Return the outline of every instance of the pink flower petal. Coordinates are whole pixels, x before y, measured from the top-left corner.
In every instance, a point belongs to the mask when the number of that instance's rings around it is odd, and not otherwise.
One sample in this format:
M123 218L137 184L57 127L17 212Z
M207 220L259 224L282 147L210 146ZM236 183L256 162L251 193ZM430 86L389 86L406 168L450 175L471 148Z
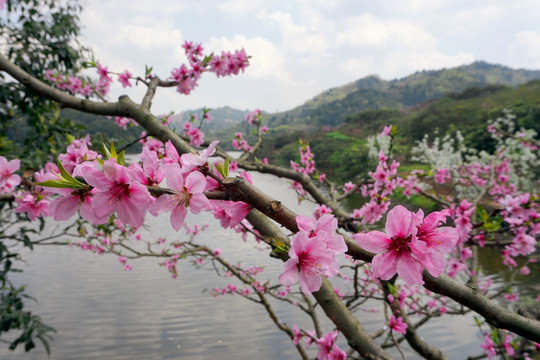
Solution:
M412 225L412 213L404 207L400 205L398 205L388 212L385 229L387 234L391 237L406 237L410 234Z
M354 235L354 237L359 246L363 248L368 251L376 253L383 251L387 246L390 242L390 237L386 234L382 232L378 231L372 231L366 234L362 233L358 233Z

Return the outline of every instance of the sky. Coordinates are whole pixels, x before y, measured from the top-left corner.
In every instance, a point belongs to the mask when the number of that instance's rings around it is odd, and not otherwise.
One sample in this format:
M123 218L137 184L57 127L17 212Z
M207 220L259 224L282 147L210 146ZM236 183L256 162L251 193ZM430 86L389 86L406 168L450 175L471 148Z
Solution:
M238 76L217 79L214 74L204 74L199 86L188 96L181 95L173 89L159 89L152 107L154 114L185 111L205 106L211 108L227 106L243 110L261 109L270 112L285 111L300 105L327 89L347 84L368 75L377 75L386 80L404 77L417 71L449 68L481 60L514 68L540 69L540 5L538 0L309 0L196 0L83 0L81 41L93 49L95 58L112 70L121 72L127 69L143 76L145 65L153 66L154 72L162 78L170 77L170 70L187 62L181 46L186 40L202 44L206 51L219 53L223 50L245 49L251 59L245 73ZM125 93L139 102L144 91L142 86L126 90L117 85L111 93L111 100Z

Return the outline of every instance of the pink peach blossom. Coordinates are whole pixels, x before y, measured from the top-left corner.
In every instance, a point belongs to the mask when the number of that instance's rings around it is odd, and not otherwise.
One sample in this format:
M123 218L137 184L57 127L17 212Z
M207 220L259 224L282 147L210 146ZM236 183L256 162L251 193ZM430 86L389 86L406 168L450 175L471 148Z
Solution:
M170 194L161 195L154 203L149 211L155 216L159 213L171 211L170 218L171 224L176 231L179 231L184 222L187 212L188 206L192 213L197 214L204 210L210 210L211 207L209 201L203 193L206 186L206 181L204 175L199 172L194 171L189 174L184 181L179 165L175 163L167 167L165 175L168 187L175 191L175 194L169 195Z
M397 206L388 212L386 224L386 233L378 231L372 231L366 234L355 234L355 239L360 246L369 251L377 253L372 261L373 275L387 281L397 273L409 284L423 284L422 273L424 267L423 262L426 251L426 243L418 240L416 235L418 230L419 223L417 217L413 217L412 213L402 206Z
M336 261L334 252L328 251L325 243L317 238L309 238L308 234L303 231L298 231L291 241L291 246L288 253L290 258L284 263L284 271L279 277L279 281L284 285L291 285L299 281L302 292L308 295L319 290L322 284L321 276L325 275L330 276L335 276L339 271L339 265Z
M13 173L18 170L20 166L20 160L16 159L9 161L4 157L0 155L0 193L12 192L16 186L20 184L21 179L19 175Z
M392 315L389 322L389 327L394 331L398 332L402 334L405 334L408 326L405 322L404 324L402 317L397 318L393 315Z
M154 199L150 194L145 186L133 180L128 169L116 163L116 159L109 159L103 163L103 172L91 167L86 167L83 175L88 184L94 187L97 191L93 198L92 205L96 216L99 218L112 215L117 209L119 219L123 222L138 228L143 224L146 211L149 206L153 203Z

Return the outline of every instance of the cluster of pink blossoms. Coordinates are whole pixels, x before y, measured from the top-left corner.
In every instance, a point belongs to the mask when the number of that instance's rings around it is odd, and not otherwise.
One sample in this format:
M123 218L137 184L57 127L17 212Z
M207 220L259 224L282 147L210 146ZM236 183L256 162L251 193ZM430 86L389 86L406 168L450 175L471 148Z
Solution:
M56 86L59 90L67 90L74 95L79 94L85 97L90 97L93 92L92 84L89 83L85 80L75 76L71 76L63 75L56 71L48 69L45 74L45 78Z
M449 169L447 168L439 168L441 169L437 169L435 176L435 182L439 184L443 184L447 182L447 181L451 179L451 175Z
M308 176L315 173L315 177L322 183L326 178L326 174L318 173L315 164L314 158L314 154L311 152L310 147L307 142L301 140L301 146L299 147L300 159L300 164L297 163L291 160L290 163L292 169ZM292 180L291 188L295 189L299 197L299 202L307 195L305 191L300 183Z
M472 203L471 203L464 198L454 212L454 219L455 225L459 235L459 245L462 245L469 239L473 226L471 222L471 216L475 210Z
M422 210L414 213L401 206L397 206L388 212L385 233L378 231L372 231L366 234L360 233L354 236L358 244L366 250L376 253L372 261L373 275L383 280L390 280L396 273L410 284L423 284L422 273L425 267L433 276L437 276L445 269L445 255L454 248L458 240L458 234L455 228L447 227L439 227L450 214L449 210L434 212L425 217Z
M99 78L98 82L94 84L85 79L75 76L70 76L64 75L55 70L49 69L45 72L45 78L60 90L66 90L75 95L81 95L85 97L90 97L95 92L102 96L107 95L113 80L107 67L102 66L99 62L94 65L96 67ZM128 86L132 86L129 80L133 76L127 69L124 72L118 75L118 80L124 88Z
M339 334L338 329L328 333L322 337L317 339L316 337L316 333L314 330L308 331L305 334L301 332L296 324L294 324L293 329L293 344L298 345L300 341L303 337L306 337L305 341L307 347L311 346L315 342L319 350L317 357L318 360L344 360L347 358L347 354L338 347L336 343L336 340Z
M237 75L247 67L249 63L249 59L244 49L237 50L233 53L227 52L222 52L221 55L212 55L211 60L207 63L203 62L205 58L203 53L204 49L201 45L186 41L182 46L188 59L189 67L183 64L178 68L172 70L169 79L177 84L177 91L182 94L189 95L194 88L198 85L198 81L204 71L215 73L217 77Z
M183 126L183 130L184 134L190 138L190 145L196 146L197 147L201 146L204 141L204 134L199 128L195 126L190 122L185 122Z
M232 139L232 144L233 148L237 150L250 151L252 148L244 138L242 133L238 131L235 135L235 138Z
M0 193L8 193L14 191L15 187L20 184L21 179L19 175L13 173L20 168L20 160L17 159L9 161L4 157L0 155Z
M260 109L256 109L246 114L245 119L249 124L250 125L256 124L260 124L261 121L263 116L262 112Z
M263 134L269 131L267 126L260 127L263 116L262 111L258 109L256 109L246 114L245 119L249 125L257 125L257 129ZM251 150L252 146L246 140L241 132L237 132L232 140L232 144L233 148L237 150L241 150L246 152Z
M514 235L512 243L506 246L503 251L503 263L512 268L518 267L517 262L513 259L514 257L531 255L535 250L535 246L537 242L535 238L540 232L540 221L538 223L540 206L537 202L531 201L531 196L537 197L527 192L514 196L507 194L498 200L503 207L501 213L505 220L510 226L510 232ZM531 272L525 265L520 271L526 273Z
M393 194L394 189L398 186L398 181L396 177L399 162L394 161L388 166L388 158L381 149L378 156L379 162L375 172L370 172L369 176L374 180L373 183L362 185L360 189L363 197L371 199L359 209L353 210L353 217L357 218L361 218L363 223L372 224L378 221L386 212L390 204L389 196Z
M222 51L220 55L211 54L209 62L204 54L202 45L186 41L182 46L188 59L188 65L183 64L178 68L171 69L171 75L168 79L177 84L177 91L188 96L196 86L203 72L211 72L215 73L217 77L236 75L245 70L249 64L249 58L244 49L234 51L234 53ZM107 67L98 62L92 64L97 70L99 77L98 81L94 84L85 79L75 76L69 76L61 74L57 71L49 69L45 74L45 78L61 90L66 90L75 95L79 94L85 97L90 97L94 92L101 96L106 96L109 92L113 79L110 75L116 73L118 82L125 88L133 86L130 80L134 78L132 74L128 69L121 73L110 72ZM146 80L155 76L147 72Z
M296 219L299 230L295 235L291 241L291 246L288 253L290 258L284 263L284 271L279 277L279 281L284 285L291 285L298 282L303 293L307 295L319 290L322 284L321 276L333 277L339 273L339 263L336 258L336 255L343 254L347 251L347 247L342 236L336 234L337 226L337 220L333 215L327 214L316 220L299 215Z
M314 155L311 151L309 145L305 144L299 147L300 157L300 163L304 166L301 166L297 163L291 160L290 164L292 169L296 171L300 172L308 176L316 171L314 159Z
M114 157L100 163L96 153L88 149L89 138L77 140L68 148L68 152L59 157L64 169L72 177L82 176L88 185L80 183L73 188L64 188L54 187L56 181L68 181L55 165L49 164L46 169L36 173L36 181L53 181L44 188L36 186L34 190L17 196L18 212L27 212L32 220L39 216L52 216L57 220L67 220L79 210L82 217L95 224L105 223L110 216L116 213L121 224L130 225L136 228L142 226L147 211L156 216L160 213L169 212L171 224L177 232L184 222L188 209L195 215L202 211L212 211L224 226L235 226L246 216L251 208L246 204L227 201L208 200L202 192L212 190L218 185L215 180L198 171L198 167L206 167L208 158L215 150L217 140L198 154L178 154L170 142L163 144L150 140L146 142L140 157L142 164L134 163L127 167L118 163ZM151 195L147 186L158 186L165 178L170 192L155 197Z

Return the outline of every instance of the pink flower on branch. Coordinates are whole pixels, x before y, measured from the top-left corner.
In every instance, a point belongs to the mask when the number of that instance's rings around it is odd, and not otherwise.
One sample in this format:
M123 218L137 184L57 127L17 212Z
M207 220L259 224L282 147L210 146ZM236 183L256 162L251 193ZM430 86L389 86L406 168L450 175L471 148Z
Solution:
M131 87L132 85L130 82L130 78L132 77L132 73L127 70L126 70L118 76L118 80L122 85L125 89L127 87Z
M366 234L355 234L355 239L360 246L369 251L377 253L372 262L373 274L383 280L388 280L398 273L408 284L423 284L422 271L426 268L432 275L437 276L444 270L445 264L444 256L457 244L458 236L456 229L448 227L438 227L450 215L448 210L431 213L423 220L423 213L420 209L416 215L402 206L397 206L388 212L385 233L376 230Z
M20 166L20 160L17 159L9 161L4 157L0 155L0 193L10 192L14 190L16 186L20 184L21 179L19 175L13 173L18 170Z
M383 137L386 136L390 136L392 132L392 125L389 125L384 127L382 132L378 135Z
M404 324L402 317L397 318L393 315L392 315L389 322L389 327L394 331L398 332L402 334L405 334L408 326L405 322Z
M426 248L425 258L423 262L426 268L433 276L438 277L444 271L445 265L445 257L456 245L459 239L459 235L456 229L452 227L438 227L442 224L446 222L446 218L451 215L451 211L448 209L438 212L433 212L428 215L422 220L424 211L420 210L414 215L421 224L418 228L417 237L419 240L425 242Z
M249 205L243 202L223 201L211 200L212 211L215 218L220 220L220 223L223 228L227 228L228 227L233 228L239 224L247 215L252 209Z
M367 250L378 254L372 259L373 275L384 280L390 280L397 272L408 284L423 284L422 273L424 265L420 261L424 259L426 250L426 246L425 242L419 241L416 236L418 223L417 218L413 217L412 213L402 206L397 206L388 212L386 227L386 233L378 231L372 231L366 234L355 234L355 239L360 246Z
M61 196L53 200L50 204L50 210L55 221L61 221L70 219L79 209L82 218L94 224L101 224L106 223L108 219L108 215L98 218L95 214L95 212L92 206L92 194L97 191L94 189L91 191L81 189L77 190L59 188L55 188L53 191L61 195Z
M50 208L49 210L50 201L46 198L40 193L32 193L28 191L22 193L20 192L15 195L15 200L18 205L18 207L14 210L18 213L22 213L26 212L30 220L35 220L39 216L44 216L42 217L50 216Z
M308 233L304 231L299 231L291 241L291 246L288 253L290 258L284 263L284 271L279 277L279 281L284 285L291 285L299 281L301 290L307 295L319 290L322 284L321 276L335 276L339 271L339 264L336 260L334 251L329 251L325 242L321 237L316 237L310 238Z
M208 159L215 151L215 149L219 142L218 140L214 140L206 149L200 151L199 154L191 153L181 154L180 161L182 165L182 169L185 171L190 171L200 166L206 166ZM172 147L172 145L169 141L166 145Z
M346 353L341 350L335 343L338 335L338 330L334 330L333 332L327 334L323 337L316 340L316 343L319 349L317 356L317 360L345 360L347 357Z
M96 216L99 218L112 215L117 209L119 219L124 223L136 227L140 227L144 222L146 210L152 203L154 199L150 194L145 186L132 179L130 172L127 168L117 164L115 159L109 159L103 163L103 172L88 166L83 176L89 185L94 187L97 191L93 198L92 205Z
M484 336L484 344L479 345L486 351L487 358L490 359L497 355L497 351L495 343L493 341L487 332Z
M299 215L296 219L299 229L307 233L310 239L317 237L326 244L328 250L334 251L337 254L344 254L348 249L342 236L337 234L336 234L338 222L334 216L330 214L326 214L316 219Z
M154 203L150 210L153 215L157 215L159 213L171 211L170 221L175 230L179 231L184 222L187 212L188 206L193 214L197 214L204 210L210 210L211 206L209 201L203 193L206 186L206 180L204 175L196 171L189 173L184 182L183 174L178 164L174 163L166 169L165 177L167 182L167 186L176 192L174 195L161 195Z

